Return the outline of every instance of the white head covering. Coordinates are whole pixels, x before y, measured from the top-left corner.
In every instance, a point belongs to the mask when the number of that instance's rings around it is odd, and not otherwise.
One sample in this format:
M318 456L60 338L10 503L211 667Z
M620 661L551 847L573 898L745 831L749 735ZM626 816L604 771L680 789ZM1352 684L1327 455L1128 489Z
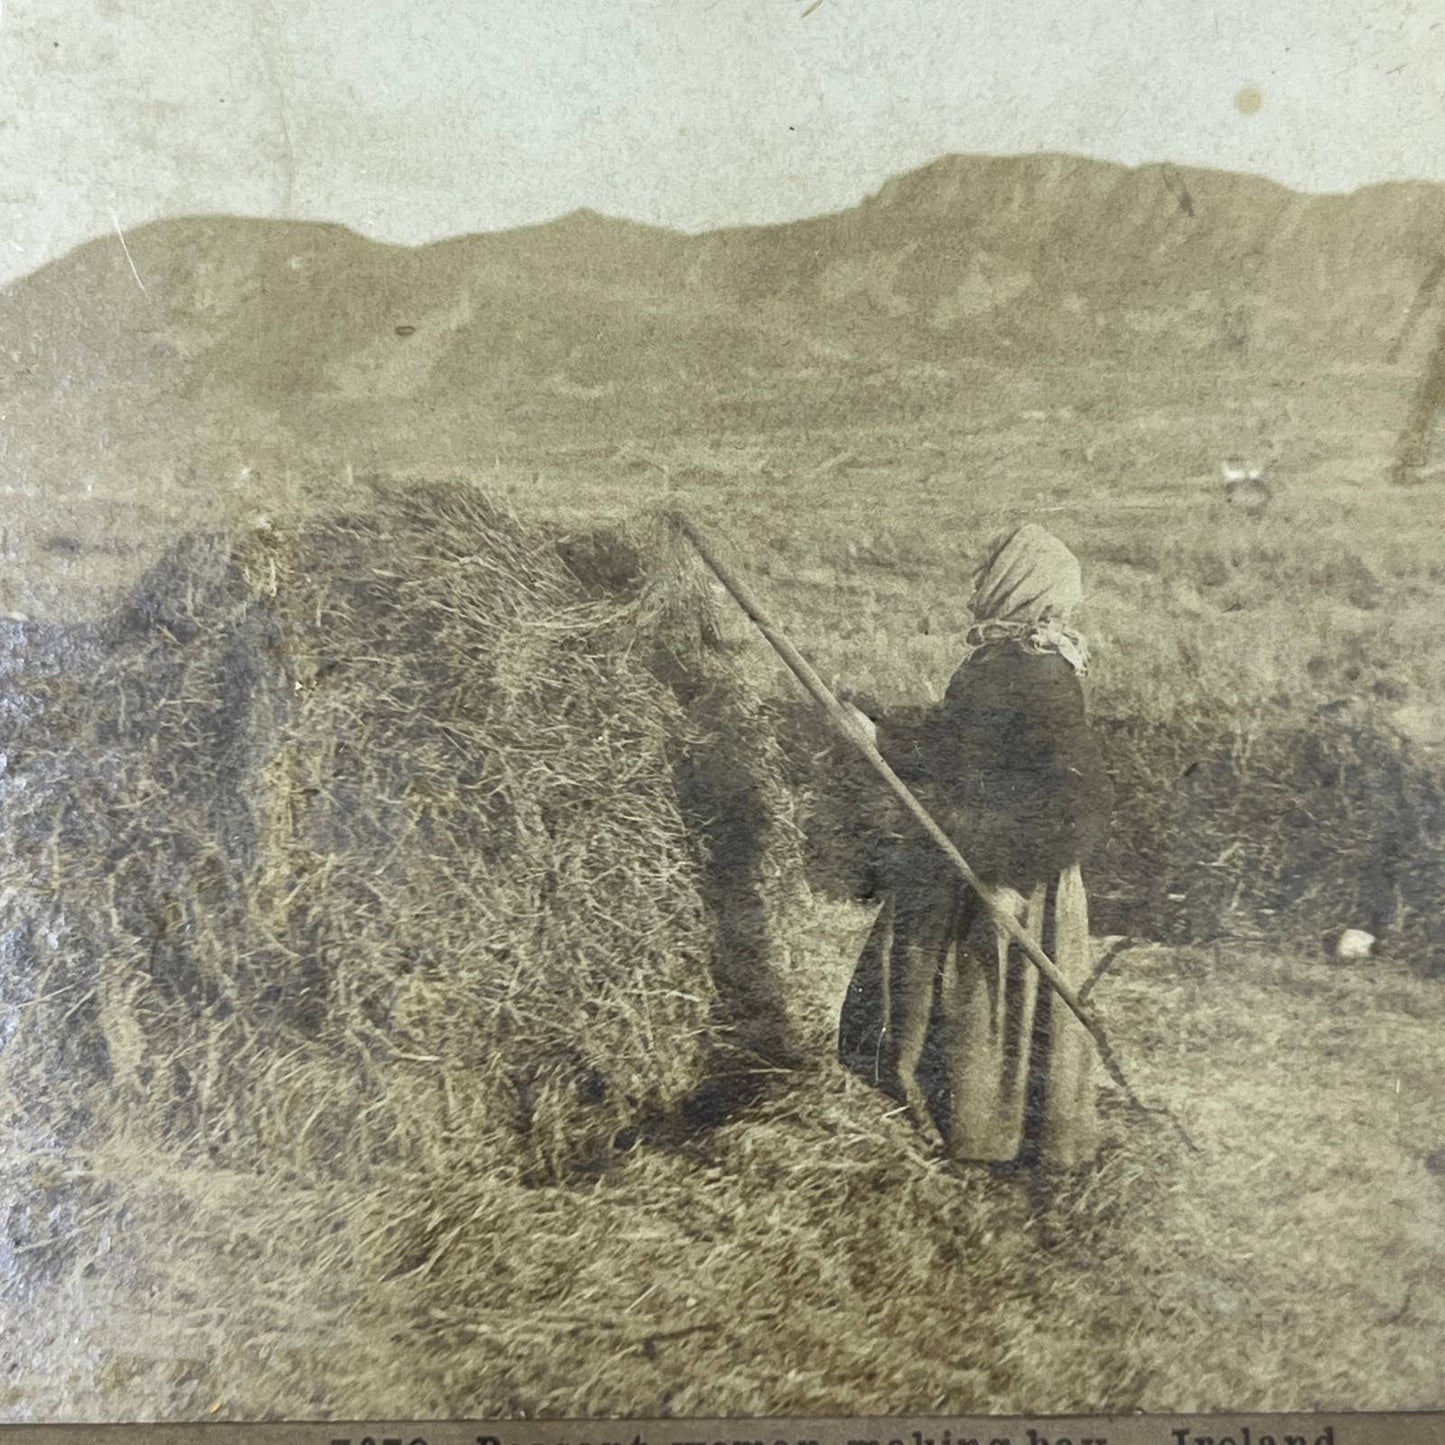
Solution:
M1038 622L1050 616L1064 622L1083 597L1080 565L1070 550L1043 527L1029 522L1011 533L1001 533L992 540L974 579L975 588L971 606L975 621Z
M974 590L971 607L975 619L967 640L974 646L1007 640L1017 642L1031 653L1058 652L1081 674L1087 667L1087 650L1082 638L1067 627L1067 620L1082 598L1082 576L1079 562L1063 543L1038 524L1029 523L993 538L974 577Z

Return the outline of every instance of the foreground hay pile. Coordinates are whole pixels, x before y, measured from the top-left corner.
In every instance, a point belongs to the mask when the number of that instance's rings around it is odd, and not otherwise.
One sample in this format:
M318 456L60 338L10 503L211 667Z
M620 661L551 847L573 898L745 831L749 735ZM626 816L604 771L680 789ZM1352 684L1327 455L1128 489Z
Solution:
M3 791L0 1099L31 1128L65 1139L121 1129L235 1166L356 1178L391 1160L420 1171L469 1160L544 1178L595 1164L692 1100L706 1081L776 1061L789 1047L773 928L796 855L767 719L715 638L704 590L666 544L612 533L565 537L525 527L465 487L380 491L373 509L290 527L184 538L145 578L125 609L85 636L29 637L28 661L2 682L9 733Z

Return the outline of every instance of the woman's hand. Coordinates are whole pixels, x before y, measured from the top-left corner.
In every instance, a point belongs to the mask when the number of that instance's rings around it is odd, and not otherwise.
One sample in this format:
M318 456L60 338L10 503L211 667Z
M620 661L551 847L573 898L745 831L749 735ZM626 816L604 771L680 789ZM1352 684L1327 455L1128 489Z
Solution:
M877 742L877 727L873 719L857 705L850 701L843 701L842 705L857 727L876 748Z

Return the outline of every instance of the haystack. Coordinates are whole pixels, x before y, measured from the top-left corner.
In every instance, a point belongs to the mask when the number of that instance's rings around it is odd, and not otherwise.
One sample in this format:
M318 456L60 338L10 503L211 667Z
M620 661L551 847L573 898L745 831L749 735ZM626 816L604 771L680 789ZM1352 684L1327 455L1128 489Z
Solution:
M1160 719L1103 719L1100 726L1118 797L1114 827L1094 869L1099 915L1108 931L1140 933L1171 943L1240 939L1297 947L1313 955L1345 926L1358 924L1387 940L1390 954L1429 975L1445 971L1445 935L1437 906L1445 880L1445 778L1431 761L1368 709L1299 720L1281 708L1277 715L1241 720L1224 713Z
M769 721L718 638L707 591L659 533L563 533L521 523L467 487L382 488L372 509L295 524L184 538L148 573L127 605L90 634L30 639L29 662L0 681L9 731L3 796L0 1091L14 1117L61 1138L122 1129L237 1166L357 1178L389 1160L419 1171L472 1161L532 1179L597 1165L658 1121L674 1118L711 1080L775 1064L791 1047L776 921L795 880L797 848Z

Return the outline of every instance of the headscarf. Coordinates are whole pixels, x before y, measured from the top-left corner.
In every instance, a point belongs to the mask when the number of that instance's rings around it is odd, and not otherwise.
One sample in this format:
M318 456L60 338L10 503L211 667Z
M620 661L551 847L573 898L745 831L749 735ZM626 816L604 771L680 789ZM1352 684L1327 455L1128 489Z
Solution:
M993 537L975 576L971 608L975 620L966 637L969 644L976 647L1003 641L1015 642L1030 654L1058 653L1080 674L1086 670L1088 660L1086 642L1066 625L1069 617L1082 598L1081 566L1070 550L1043 527L1031 523Z

